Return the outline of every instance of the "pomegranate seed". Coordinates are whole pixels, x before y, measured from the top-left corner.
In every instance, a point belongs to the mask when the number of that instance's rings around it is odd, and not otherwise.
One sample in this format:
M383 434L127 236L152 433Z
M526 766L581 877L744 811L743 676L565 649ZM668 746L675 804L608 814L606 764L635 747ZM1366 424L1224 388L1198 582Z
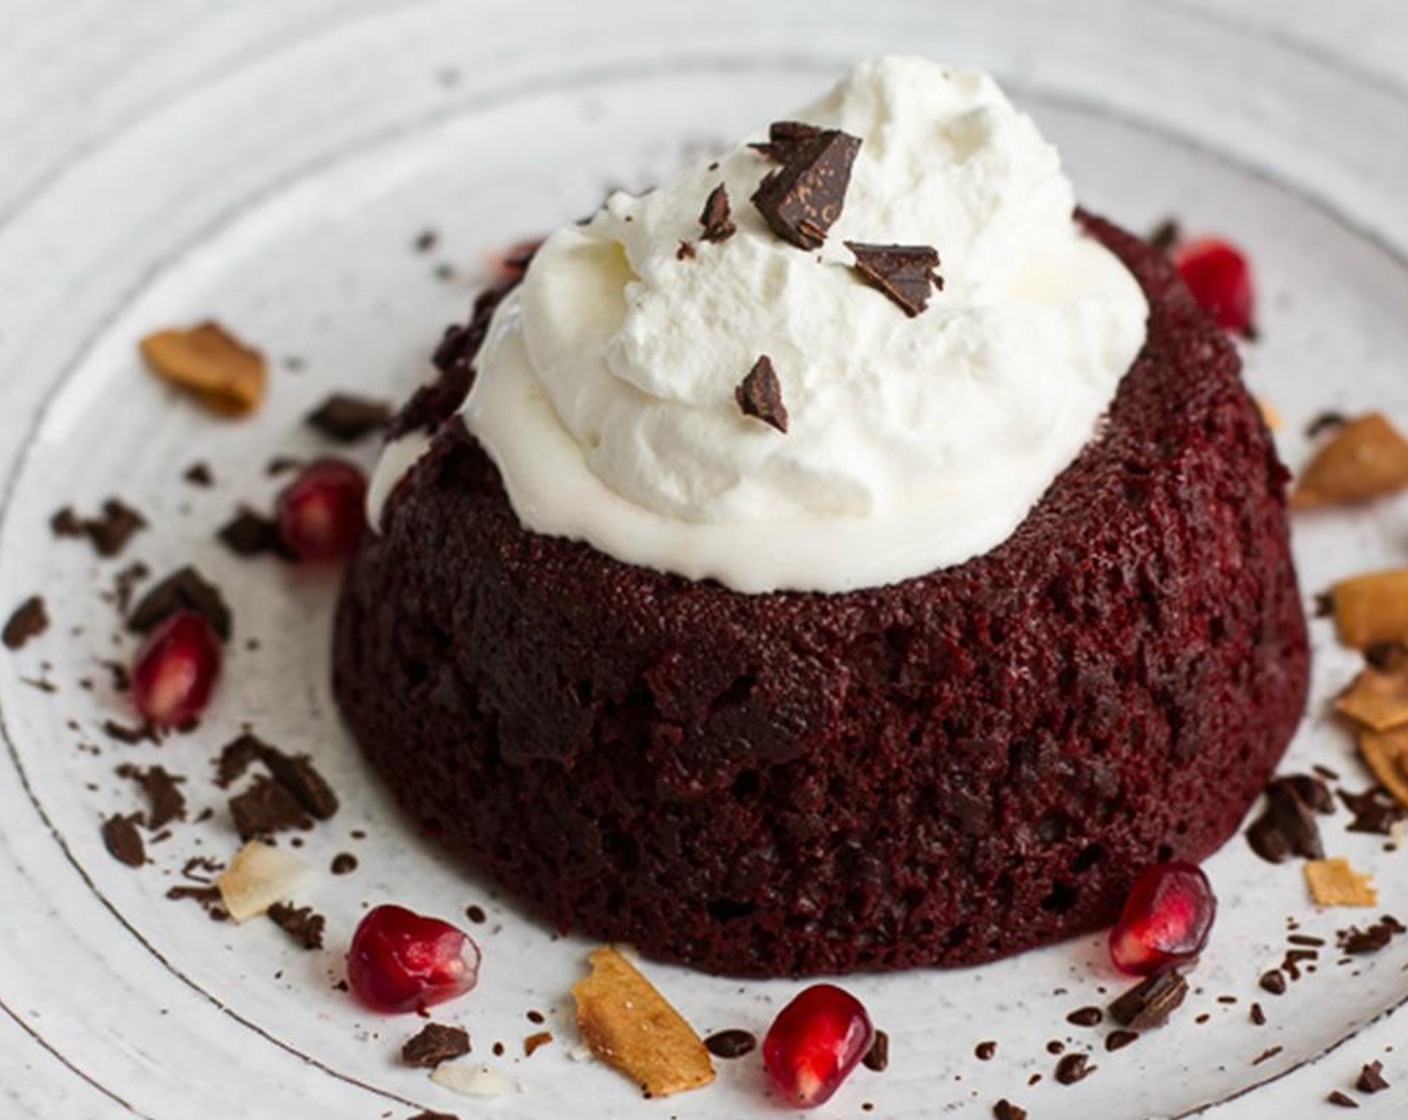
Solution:
M198 716L206 706L221 668L222 652L219 639L205 616L188 608L171 614L151 631L136 654L131 671L132 693L140 713L154 725L164 728L179 726Z
M1199 867L1187 862L1176 861L1150 866L1137 877L1109 938L1112 961L1121 971L1131 975L1150 976L1190 962L1205 946L1216 912L1216 900L1208 879Z
M347 975L350 988L369 1008L388 1013L419 1011L462 995L476 985L481 953L474 941L459 929L439 919L423 916L396 905L381 905L369 912L360 922L354 934L348 956Z
M300 558L315 561L344 559L355 546L361 534L365 520L366 478L358 468L342 460L327 458L314 461L303 468L293 482L282 491L276 502L276 520L281 538Z
M1254 300L1250 265L1245 255L1230 243L1216 238L1201 238L1176 245L1170 255L1175 266L1197 302L1211 314L1219 327L1248 336L1254 333Z
M766 1068L788 1102L799 1109L817 1106L828 1100L872 1047L875 1032L863 1005L847 992L830 984L817 984L803 991L778 1014L763 1041L763 1060Z

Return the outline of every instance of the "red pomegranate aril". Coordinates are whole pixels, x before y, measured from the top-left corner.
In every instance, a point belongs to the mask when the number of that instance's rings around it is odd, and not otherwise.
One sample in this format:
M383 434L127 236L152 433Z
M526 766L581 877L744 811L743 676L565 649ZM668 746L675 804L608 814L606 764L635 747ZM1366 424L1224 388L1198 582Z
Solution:
M279 533L284 543L302 559L316 561L339 560L350 554L360 537L365 521L366 478L356 466L339 459L326 458L310 462L279 495L276 505L276 519Z
M827 1101L873 1046L875 1031L862 1004L844 990L829 984L818 984L804 990L777 1015L763 1042L763 1058L766 1069L788 1103L799 1108L812 1108Z
M380 905L368 913L357 926L348 954L347 977L352 991L371 1009L388 1013L415 1012L454 998L471 990L477 982L480 952L474 941L461 930L439 919L423 916L396 905Z
M222 652L219 638L203 615L193 610L180 610L167 617L151 631L136 654L131 671L132 694L137 708L146 719L158 727L167 728L183 725L201 714L207 705L222 665Z
M1151 976L1190 962L1203 950L1215 917L1216 899L1206 876L1198 866L1187 862L1176 861L1148 867L1136 879L1110 936L1110 955L1117 968L1130 975Z
M1171 251L1172 261L1197 302L1212 315L1217 324L1224 329L1246 335L1254 333L1254 297L1250 265L1244 253L1226 241L1215 238L1201 238L1177 244Z

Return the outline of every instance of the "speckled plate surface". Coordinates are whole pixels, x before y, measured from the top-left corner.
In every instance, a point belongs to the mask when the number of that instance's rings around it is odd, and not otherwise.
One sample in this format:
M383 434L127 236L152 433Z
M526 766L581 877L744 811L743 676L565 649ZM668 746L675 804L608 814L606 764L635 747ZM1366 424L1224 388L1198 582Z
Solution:
M241 501L266 508L277 486L266 461L326 449L300 418L334 388L396 398L426 375L428 349L444 324L463 314L491 250L589 210L609 185L637 186L824 88L855 55L899 48L992 67L1060 145L1084 202L1139 230L1172 213L1194 231L1228 231L1251 251L1260 277L1263 341L1246 348L1249 381L1286 419L1278 438L1290 464L1304 459L1304 424L1321 410L1381 408L1408 426L1408 222L1400 187L1408 178L1408 96L1271 36L1229 26L1191 9L1103 0L926 5L877 0L861 8L724 0L702 5L408 2L309 4L303 20L260 35L261 3L211 13L180 63L130 76L145 94L57 163L28 165L0 196L0 616L33 592L45 596L53 625L19 652L0 657L0 1116L404 1118L423 1110L538 1118L726 1118L774 1113L756 1057L724 1063L712 1088L656 1103L605 1067L576 1061L568 987L581 972L586 942L552 938L416 837L373 785L330 705L326 650L334 583L270 560L238 561L212 539ZM1359 1100L1362 1116L1399 1116L1408 1105L1408 1057L1393 1010L1408 998L1408 938L1347 966L1332 949L1282 997L1260 991L1256 979L1285 953L1288 918L1323 938L1380 912L1315 911L1295 866L1267 867L1237 839L1208 864L1223 910L1188 1003L1170 1026L1115 1054L1065 1016L1120 989L1096 936L976 970L847 980L893 1039L887 1072L859 1071L820 1116L983 1117L1005 1096L1042 1120L1335 1115L1326 1093L1350 1089L1362 1063L1382 1059L1392 1090ZM189 857L228 858L237 846L209 760L246 722L285 748L310 751L344 799L339 816L307 835L300 854L319 872L299 897L328 917L328 949L301 951L270 923L213 924L196 904L165 899ZM481 987L436 1017L468 1027L478 1055L522 1087L493 1101L457 1097L395 1059L417 1020L368 1017L335 988L344 944L365 906L388 899L457 920L471 903L485 908ZM115 743L100 727L130 715L101 663L132 649L102 593L138 558L160 574L192 561L225 588L237 625L219 698L199 729L158 746ZM267 404L254 420L222 423L171 395L141 370L134 342L150 329L214 316L267 351L275 368ZM1298 522L1295 541L1307 598L1337 577L1408 560L1408 504ZM136 788L113 772L124 761L183 773L192 814L213 807L210 821L177 825L139 872L112 860L98 835L101 818L141 807ZM648 972L699 1029L763 1029L799 984L729 982L652 965ZM1317 622L1314 700L1286 766L1330 765L1357 791L1369 783L1324 705L1355 667ZM48 533L48 517L66 503L88 512L113 494L141 509L151 523L116 561ZM1346 830L1344 811L1324 822L1327 847L1374 874L1385 911L1408 912L1408 857ZM1050 1042L1092 1052L1096 1073L1071 1087L1054 1082ZM101 61L111 5L87 3L90 48ZM149 39L161 37L163 4L121 7ZM196 489L180 476L197 459L211 465L217 485ZM525 1059L523 1037L549 1029L555 1041ZM338 852L357 855L354 875L326 873ZM0 66L4 105L24 104ZM110 113L75 97L63 112ZM997 1056L979 1062L973 1048L991 1038Z

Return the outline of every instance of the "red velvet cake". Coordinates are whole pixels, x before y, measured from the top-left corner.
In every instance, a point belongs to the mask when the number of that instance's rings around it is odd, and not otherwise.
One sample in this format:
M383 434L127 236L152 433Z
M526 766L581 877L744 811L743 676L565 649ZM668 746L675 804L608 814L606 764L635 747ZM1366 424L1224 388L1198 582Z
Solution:
M496 309L518 278L482 295L467 326L450 330L436 356L440 380L416 393L392 431L434 436L399 482L349 568L336 623L335 690L349 726L387 785L415 821L557 929L628 943L653 956L733 975L785 975L980 963L1111 923L1138 871L1158 860L1200 860L1228 839L1272 772L1302 713L1308 672L1305 624L1288 544L1282 469L1229 341L1197 305L1162 254L1098 218L1082 218L1085 231L1131 272L1148 304L1147 335L1099 427L1005 540L969 559L901 580L843 591L779 590L752 593L617 558L587 542L525 527L495 461L459 416Z

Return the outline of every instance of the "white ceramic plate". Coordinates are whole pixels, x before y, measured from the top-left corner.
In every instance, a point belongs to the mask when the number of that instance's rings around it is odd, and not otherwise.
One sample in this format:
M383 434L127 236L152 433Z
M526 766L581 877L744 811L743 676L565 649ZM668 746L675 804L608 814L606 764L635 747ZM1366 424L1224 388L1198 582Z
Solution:
M490 250L589 210L608 185L640 186L701 151L812 96L858 54L902 48L992 67L1060 145L1085 203L1139 230L1172 212L1194 230L1227 231L1250 250L1259 273L1264 341L1246 350L1251 384L1286 417L1281 449L1292 464L1305 456L1304 423L1325 408L1383 408L1408 425L1408 218L1399 199L1408 171L1408 98L1285 45L1165 6L1082 0L972 4L947 12L881 0L844 14L828 6L724 0L686 12L658 4L458 3L447 1L355 6L233 66L183 75L179 95L126 122L20 193L0 228L0 615L42 591L55 624L19 654L0 656L0 1115L62 1117L406 1117L422 1109L541 1118L719 1118L773 1113L756 1057L724 1063L709 1090L652 1103L606 1067L574 1061L569 986L581 970L586 942L554 939L419 840L379 793L336 719L326 680L332 583L269 561L237 561L211 539L241 500L266 507L276 487L265 461L322 449L299 418L333 388L397 398L425 375L427 351L443 325L463 314ZM1268 867L1236 839L1209 863L1223 911L1188 1004L1169 1027L1114 1055L1064 1015L1119 990L1098 935L981 969L847 980L893 1039L888 1072L858 1071L822 1116L983 1117L1005 1096L1040 1120L1333 1115L1325 1093L1349 1089L1362 1063L1382 1059L1393 1090L1361 1101L1361 1116L1397 1116L1408 1103L1408 1053L1395 1052L1392 1010L1408 997L1408 938L1347 968L1333 954L1279 999L1257 989L1259 973L1281 961L1289 917L1323 937L1379 912L1314 912L1296 866ZM309 835L300 853L321 870L336 852L355 851L361 868L346 878L321 874L301 896L329 918L329 950L305 954L269 923L213 925L195 905L163 898L188 856L229 857L236 846L208 760L247 721L273 742L313 753L344 799L341 814ZM457 1098L395 1060L417 1020L368 1017L334 988L345 942L364 907L383 900L458 919L470 902L487 906L482 986L436 1016L469 1027L478 1054L520 1083L524 1092L488 1102ZM134 557L162 572L192 561L223 585L238 620L222 692L200 730L159 747L114 744L98 726L128 713L98 662L131 653L99 591ZM256 420L220 423L173 397L141 371L134 342L148 330L214 315L274 357L272 393ZM103 851L98 822L141 801L113 769L125 760L185 773L191 809L216 808L213 821L184 825L135 873ZM1338 576L1405 561L1405 503L1298 524L1295 538L1306 597ZM762 1030L799 984L726 982L670 967L648 971L697 1027ZM1355 665L1316 622L1315 699L1286 766L1330 765L1364 788L1347 736L1322 714ZM44 526L60 504L88 510L115 493L151 519L120 561L98 562L84 544L54 541ZM1345 834L1343 812L1324 824L1328 847L1374 873L1386 911L1408 910L1408 864L1376 838ZM1098 1072L1075 1086L1056 1085L1048 1040L1094 1051ZM525 1060L528 1010L545 1012L556 1042ZM179 476L196 459L211 463L219 486L196 490ZM411 248L424 228L440 235L432 254ZM978 1062L973 1046L997 1040L996 1059ZM1269 1022L1253 1027L1247 1007L1259 998Z

